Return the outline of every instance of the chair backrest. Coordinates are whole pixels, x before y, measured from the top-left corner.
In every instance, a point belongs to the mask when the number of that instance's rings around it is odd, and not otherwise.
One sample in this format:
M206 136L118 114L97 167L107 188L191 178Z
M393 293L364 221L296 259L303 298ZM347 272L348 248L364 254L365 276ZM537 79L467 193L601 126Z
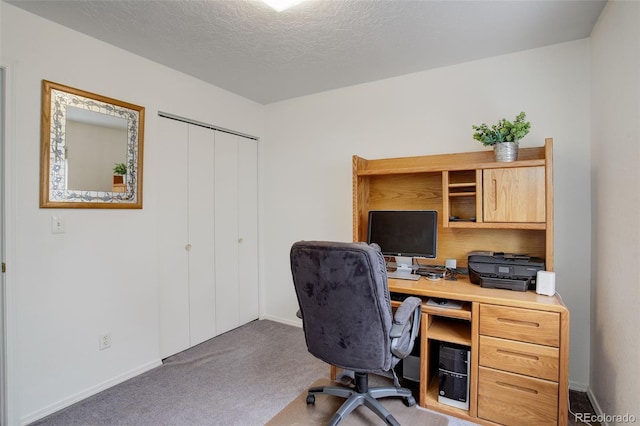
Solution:
M327 363L346 369L363 372L388 371L392 366L391 340L389 336L392 323L392 312L390 303L385 262L378 246L361 243L353 243L310 241L302 241L293 244L290 254L293 281L302 316L306 342L309 352Z

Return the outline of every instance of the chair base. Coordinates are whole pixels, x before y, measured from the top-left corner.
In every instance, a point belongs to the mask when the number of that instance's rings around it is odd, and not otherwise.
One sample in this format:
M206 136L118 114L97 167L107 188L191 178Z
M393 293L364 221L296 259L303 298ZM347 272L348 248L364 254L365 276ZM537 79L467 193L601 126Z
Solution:
M364 405L372 411L389 425L401 426L392 415L377 399L388 397L400 397L404 399L404 404L410 407L417 404L410 390L405 388L397 388L393 386L388 386L368 388L368 375L365 373L355 373L356 384L354 388L343 387L339 386L329 386L313 387L308 389L307 404L315 404L315 394L322 394L336 396L347 399L334 415L328 424L332 426L338 425L346 416L359 406Z

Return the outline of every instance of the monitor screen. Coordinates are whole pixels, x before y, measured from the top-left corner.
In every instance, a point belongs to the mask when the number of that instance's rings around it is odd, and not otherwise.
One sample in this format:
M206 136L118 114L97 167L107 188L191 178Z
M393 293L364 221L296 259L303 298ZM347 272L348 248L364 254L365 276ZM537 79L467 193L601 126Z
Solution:
M437 258L437 211L431 210L411 210L384 211L378 210L376 211L369 211L367 243L376 243L380 246L383 254L390 256Z

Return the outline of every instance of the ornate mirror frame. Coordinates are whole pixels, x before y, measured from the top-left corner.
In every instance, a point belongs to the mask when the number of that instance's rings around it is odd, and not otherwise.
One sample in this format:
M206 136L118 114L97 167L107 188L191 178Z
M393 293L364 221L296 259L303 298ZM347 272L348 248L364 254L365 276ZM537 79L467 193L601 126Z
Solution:
M119 209L142 209L143 148L144 132L144 107L139 106L67 86L43 80L42 85L41 152L40 208L96 208ZM68 107L84 110L109 116L113 118L126 120L126 173L123 177L123 181L117 188L115 184L110 192L86 188L68 188L68 169L67 152L68 142L66 137L67 111Z

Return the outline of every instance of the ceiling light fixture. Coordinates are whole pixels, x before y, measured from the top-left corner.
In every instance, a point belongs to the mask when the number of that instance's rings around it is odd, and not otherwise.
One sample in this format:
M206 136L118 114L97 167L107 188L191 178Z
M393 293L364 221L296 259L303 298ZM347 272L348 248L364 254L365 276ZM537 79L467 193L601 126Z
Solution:
M284 11L285 10L305 0L261 0L265 3L271 7L278 12Z

